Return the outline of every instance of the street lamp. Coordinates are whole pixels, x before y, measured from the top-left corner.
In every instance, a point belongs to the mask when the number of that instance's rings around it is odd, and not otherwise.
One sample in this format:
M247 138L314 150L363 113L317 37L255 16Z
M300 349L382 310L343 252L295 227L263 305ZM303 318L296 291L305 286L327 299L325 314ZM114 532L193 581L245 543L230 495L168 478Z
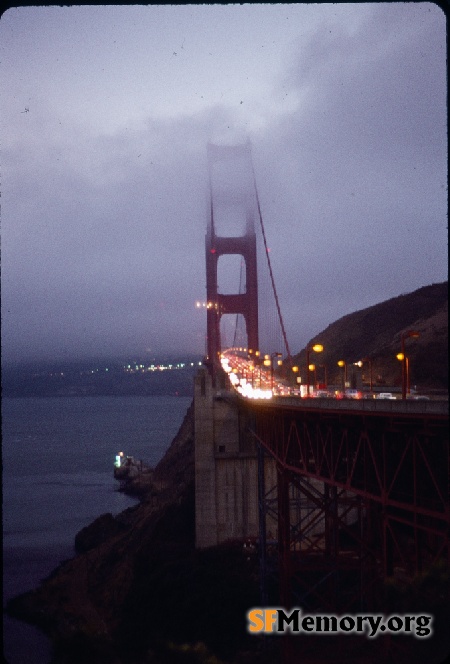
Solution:
M344 360L340 360L337 362L338 366L345 368L344 369L344 373L343 392L344 398L346 393L347 373L347 364Z
M254 359L255 368L256 370L258 366L259 368L259 388L261 388L261 367L260 352L259 350L255 350L254 355L255 353L255 361Z
M260 355L260 351L258 350L248 349L248 358L250 362L250 367L252 370L252 388L256 387L255 386L255 372L259 365L259 370L260 388L261 386L261 378Z
M309 397L309 391L310 379L309 375L310 367L309 369L310 361L309 363L310 352L314 351L314 352L318 353L323 351L323 345L319 344L316 344L311 347L306 348L306 367L307 381L306 396Z
M409 358L402 353L398 353L396 357L400 361L402 361L402 399L406 397L403 397L403 382L407 383L406 384L406 394L410 394L410 385L409 362ZM404 379L404 375L406 375L406 379Z
M324 364L318 364L319 368L323 368L324 372L324 386L326 390L328 386L327 370L327 366Z
M317 386L317 382L316 365L312 363L308 366L310 372L313 372L314 374L314 381L313 385L315 389Z
M296 365L295 365L291 367L291 369L294 375L294 384L297 383L298 383L298 377L297 375L299 371L299 367ZM289 383L290 385L291 381L289 378Z
M264 367L270 368L272 369L272 363L271 358L269 354L265 354L264 356L263 363ZM271 371L271 384L272 382L272 370Z
M276 352L275 352L270 355L271 380L271 389L273 392L274 374L273 359L276 358L280 358L277 360L278 367L282 365L282 361L283 360L279 359L282 358L282 353Z
M418 338L420 335L418 331L413 330L409 330L401 334L401 353L398 354L397 357L402 363L402 400L406 400L407 387L409 383L409 363L408 359L405 354L405 340L410 337L414 338Z
M370 393L372 393L373 389L373 378L372 363L372 359L368 357L365 357L356 364L360 367L362 367L364 362L367 362L369 365L370 385Z

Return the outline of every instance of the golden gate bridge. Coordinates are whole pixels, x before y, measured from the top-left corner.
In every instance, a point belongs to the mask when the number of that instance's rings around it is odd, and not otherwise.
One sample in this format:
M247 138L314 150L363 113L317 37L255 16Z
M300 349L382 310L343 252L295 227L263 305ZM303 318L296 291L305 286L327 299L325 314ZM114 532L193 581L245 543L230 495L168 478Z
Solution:
M274 383L272 360L282 355L290 368L291 356L277 295L251 157L250 142L237 146L208 145L210 203L206 237L207 319L207 356L205 362L213 389L238 415L236 451L228 455L230 461L244 463L249 436L257 453L258 531L262 605L268 601L272 563L276 560L279 604L284 607L302 606L314 611L374 611L385 605L387 581L406 582L433 569L448 570L450 563L450 464L448 438L448 403L368 400L299 399L288 396L271 399L252 399L239 387L254 381L255 357L270 359L270 388ZM226 436L210 455L216 465L227 460ZM286 648L286 661L298 661L298 651ZM275 474L266 472L268 461L275 466ZM229 341L224 320L231 320ZM230 271L234 271L234 285L229 286ZM215 488L214 500L222 500ZM258 276L257 266L266 270ZM198 494L198 504L206 494Z

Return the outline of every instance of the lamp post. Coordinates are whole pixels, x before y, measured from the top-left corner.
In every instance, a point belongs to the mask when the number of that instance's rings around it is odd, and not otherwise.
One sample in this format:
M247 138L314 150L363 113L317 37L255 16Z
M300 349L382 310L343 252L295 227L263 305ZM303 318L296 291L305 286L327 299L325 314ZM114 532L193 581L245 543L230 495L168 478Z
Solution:
M251 383L253 389L254 387L254 366L253 362L250 362L248 366L249 371L251 371Z
M309 363L310 352L314 351L314 352L318 353L323 351L323 345L319 344L316 344L311 347L306 348L306 375L307 379L306 396L308 397L310 396L309 392L310 380L309 374L310 368L309 369L310 361Z
M327 372L327 368L325 364L320 364L319 367L324 369L324 386L326 390L328 386Z
M308 366L310 372L313 372L314 376L313 388L314 390L317 386L317 380L316 365L312 363Z
M275 352L270 355L271 380L271 389L273 392L274 380L274 371L273 362L274 358L278 358L277 362L278 366L282 366L282 361L283 360L279 359L282 358L282 353L276 352Z
M345 397L346 392L347 374L347 364L344 360L340 360L337 362L338 366L339 366L344 368L344 372L343 374L344 378L343 383L343 396Z
M298 384L299 383L297 373L298 375L299 369L300 368L296 365L292 366L292 371L294 375L294 384ZM291 382L291 380L289 380L289 385Z
M270 377L272 381L272 360L270 359L270 355L264 355L263 364L266 367L271 369L270 373Z
M360 367L362 367L364 362L367 362L369 365L370 387L370 393L372 393L373 389L373 376L372 363L372 359L368 357L365 357L356 364Z
M248 366L252 373L252 388L254 388L254 364L253 349L248 349L248 355L247 353L248 362Z
M401 334L401 353L398 354L397 357L402 363L402 400L406 399L407 388L409 381L409 363L408 359L405 354L405 340L410 337L414 338L418 338L420 335L418 331L413 330L409 330Z
M409 362L409 358L403 353L398 353L396 357L398 360L402 361L402 399L405 399L407 394L410 394L410 381Z
M257 350L254 352L255 358L254 362L256 370L259 365L259 388L261 388L261 373L260 356L260 352L261 351Z
M259 365L259 379L261 384L261 377L260 354L259 350L248 349L248 358L250 361L250 366L252 370L252 388L256 387L255 386L255 373Z

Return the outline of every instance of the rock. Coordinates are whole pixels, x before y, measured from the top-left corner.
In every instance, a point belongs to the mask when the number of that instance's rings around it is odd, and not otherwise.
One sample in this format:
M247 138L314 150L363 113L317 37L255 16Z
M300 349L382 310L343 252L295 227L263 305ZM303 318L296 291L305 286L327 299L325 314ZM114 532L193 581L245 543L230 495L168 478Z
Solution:
M105 513L99 517L93 522L79 531L75 537L75 549L78 554L86 552L98 546L110 538L124 531L126 527L123 523L115 519L111 513Z

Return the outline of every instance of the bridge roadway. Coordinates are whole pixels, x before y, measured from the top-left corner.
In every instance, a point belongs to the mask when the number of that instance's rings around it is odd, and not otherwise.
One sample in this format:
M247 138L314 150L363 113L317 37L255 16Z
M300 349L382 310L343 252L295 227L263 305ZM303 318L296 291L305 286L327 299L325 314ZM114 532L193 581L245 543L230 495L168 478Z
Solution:
M230 392L226 391L220 396L229 399L241 397L255 403L267 405L271 404L271 408L284 409L306 409L312 411L320 410L331 411L348 411L358 413L364 412L376 414L396 413L414 416L423 414L448 416L448 400L382 399L355 399L327 397L317 397L303 398L291 395L291 388L271 371L261 364L257 365L245 355L244 350L229 349L223 352L221 360L223 370L228 375Z
M425 415L441 416L445 419L449 414L449 400L432 400L428 401L402 400L367 399L304 398L289 396L273 396L269 399L247 398L241 395L234 389L218 391L216 398L220 398L236 405L247 402L253 406L283 410L293 410L340 412L377 414L381 415L392 414L400 414L416 416Z

